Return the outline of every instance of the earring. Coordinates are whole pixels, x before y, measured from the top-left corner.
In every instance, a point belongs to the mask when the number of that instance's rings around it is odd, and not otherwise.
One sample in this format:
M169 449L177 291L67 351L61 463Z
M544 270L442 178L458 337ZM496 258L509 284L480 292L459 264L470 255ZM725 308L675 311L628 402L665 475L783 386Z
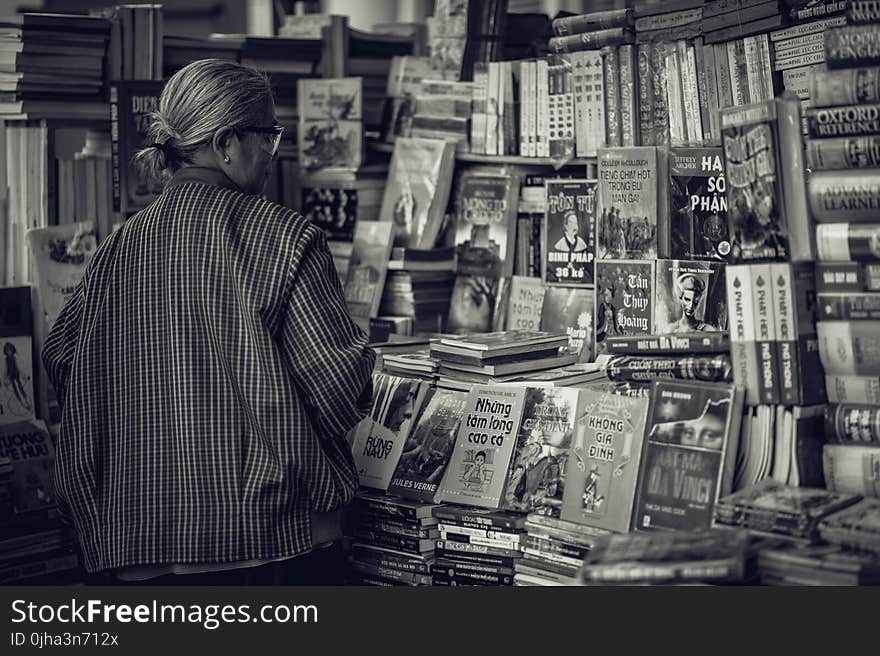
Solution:
M225 163L229 163L230 159L228 155L227 155L225 156L224 157L224 161Z

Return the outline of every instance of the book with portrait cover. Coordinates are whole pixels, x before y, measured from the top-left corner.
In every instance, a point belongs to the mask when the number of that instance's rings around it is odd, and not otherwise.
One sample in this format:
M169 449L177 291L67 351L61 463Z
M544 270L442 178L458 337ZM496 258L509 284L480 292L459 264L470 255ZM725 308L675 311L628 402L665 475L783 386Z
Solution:
M0 351L2 351L0 362L0 425L34 420L34 367L32 350L33 346L33 319L31 307L31 288L27 286L0 288Z
M631 528L632 515L649 399L609 393L591 389L581 390L583 401L566 473L565 490L561 514L562 519L598 528L627 533Z
M378 316L387 273L387 269L392 250L393 226L389 221L363 221L356 224L352 253L348 268L344 291L347 308L352 318L365 332L369 332L369 318Z
M593 339L594 301L595 297L593 289L549 287L544 296L541 314L541 330L557 333L562 332L567 333L569 338L568 352L577 356L577 363L593 362L594 356Z
M512 455L515 449L525 398L525 388L508 386L492 386L474 385L468 397L458 432L452 457L441 482L439 501L489 508L499 508Z
M683 259L698 259L725 260L730 251L727 216L727 200L723 162L722 148L677 148L670 151L670 237L671 257Z
M777 129L777 114L775 101L771 100L763 103L720 109L725 177L727 188L729 230L731 241L731 262L748 262L762 260L785 260L789 255L789 239L782 193L782 176L777 160L779 149Z
M451 457L467 397L465 392L437 388L426 402L414 428L405 443L389 486L389 492L407 498L421 501L434 502L437 496L439 485Z
M653 383L650 409L648 415L633 525L638 530L662 529L681 530L695 530L710 527L714 505L719 497L729 493L732 487L743 401L741 392L730 384L660 380Z
M394 245L410 248L429 249L434 247L443 222L451 188L454 163L454 144L444 140L408 137L395 139L394 149L389 167L388 181L384 192L379 216L381 220L392 222L395 228Z
M595 350L596 354L605 352L604 341L607 336L636 335L648 335L653 334L655 267L655 261L617 260L597 260L596 265L596 291Z
M460 178L455 200L455 245L458 273L463 274L500 277L511 276L513 272L514 239L516 232L517 204L519 192L519 177L502 171L479 168L473 168L464 172Z
M111 121L111 145L113 200L113 210L120 212L125 217L147 206L161 193L161 185L148 183L134 161L134 155L150 143L149 132L152 122L151 113L158 111L160 95L165 82L159 81L132 81L114 82L110 89Z
M424 401L429 385L418 380L377 373L374 377L374 400L370 415L363 420L355 427L352 442L352 451L361 485L383 491L387 490L407 439Z
M363 158L363 111L362 79L355 77L345 78L319 78L301 79L297 81L297 94L299 126L297 131L299 164L301 168L308 171L323 170L356 170L361 165Z
M511 461L504 497L503 508L514 511L536 513L558 517L562 504L568 458L577 419L580 415L580 390L574 388L526 387L523 413L517 436L516 448Z
M541 245L543 281L548 284L592 286L594 282L595 231L596 180L549 180L545 181L546 195L545 219L542 225Z
M653 259L658 257L658 235L660 214L666 210L658 204L660 193L658 181L658 162L657 149L652 147L599 148L598 155L598 203L596 212L597 260L610 259Z
M665 335L679 333L709 332L724 331L728 326L727 293L724 274L725 266L724 262L677 260L658 260L656 267L654 327L657 335Z

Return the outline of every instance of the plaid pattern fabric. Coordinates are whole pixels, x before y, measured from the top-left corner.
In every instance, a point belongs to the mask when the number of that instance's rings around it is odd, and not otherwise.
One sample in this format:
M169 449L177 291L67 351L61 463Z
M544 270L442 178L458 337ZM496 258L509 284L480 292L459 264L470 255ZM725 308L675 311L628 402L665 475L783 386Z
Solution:
M209 184L186 183L170 186L155 203L131 219L99 246L83 281L52 327L42 358L63 405L61 435L57 449L56 490L64 510L79 533L86 568L91 572L127 566L169 563L216 563L297 555L311 548L310 513L330 511L350 501L359 481L345 434L369 411L372 393L371 374L375 357L362 331L351 321L323 232L292 211L259 198Z

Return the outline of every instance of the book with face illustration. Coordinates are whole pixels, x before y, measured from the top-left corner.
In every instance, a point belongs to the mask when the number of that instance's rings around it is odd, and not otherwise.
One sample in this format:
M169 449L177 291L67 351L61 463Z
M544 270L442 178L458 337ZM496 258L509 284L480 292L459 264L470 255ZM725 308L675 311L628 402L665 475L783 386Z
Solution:
M681 260L658 260L656 267L654 318L654 329L656 335L685 334L703 332L716 332L726 330L728 325L727 296L725 281L725 266L724 262Z

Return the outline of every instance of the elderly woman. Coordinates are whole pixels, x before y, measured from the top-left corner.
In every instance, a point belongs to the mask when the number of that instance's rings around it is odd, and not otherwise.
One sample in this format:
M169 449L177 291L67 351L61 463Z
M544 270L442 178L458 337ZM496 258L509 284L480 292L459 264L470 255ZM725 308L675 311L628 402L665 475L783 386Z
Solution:
M137 155L146 174L166 180L162 195L100 244L82 282L53 325L42 358L64 408L57 450L56 487L64 511L77 531L85 567L101 582L147 580L153 584L338 583L338 510L351 499L359 481L345 435L370 410L374 353L366 347L367 338L349 318L324 234L296 213L260 197L281 139L270 86L262 73L227 61L202 60L185 67L167 82L152 124L152 144Z

